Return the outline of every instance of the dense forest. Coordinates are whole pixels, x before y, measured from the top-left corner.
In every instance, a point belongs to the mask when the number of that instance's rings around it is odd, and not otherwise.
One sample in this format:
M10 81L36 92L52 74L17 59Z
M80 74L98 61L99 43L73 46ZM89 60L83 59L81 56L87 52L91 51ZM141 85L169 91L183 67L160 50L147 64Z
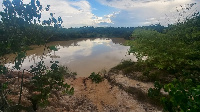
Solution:
M4 10L0 14L1 18L0 25L0 79L7 78L9 74L14 72L5 67L4 62L4 54L14 53L18 55L15 59L15 69L20 70L20 66L30 45L36 44L39 45L45 45L45 43L52 41L76 39L77 38L113 37L118 37L128 39L127 44L130 48L130 53L133 53L137 56L138 62L131 62L135 63L134 67L128 69L134 70L139 67L138 71L143 71L143 77L147 77L150 82L155 82L155 88L150 88L148 92L149 97L159 100L162 104L165 111L174 112L178 111L185 112L196 112L200 111L200 54L200 17L199 13L195 13L193 18L187 19L183 22L179 22L175 24L165 27L159 24L142 27L96 27L88 26L77 28L62 28L63 21L61 17L55 18L53 14L49 13L49 20L40 21L42 15L41 14L42 9L48 11L50 7L49 5L44 9L38 0L31 0L30 4L24 4L22 0L4 0L3 2ZM37 110L38 106L44 106L48 104L48 97L52 90L61 90L65 93L72 95L74 91L74 88L64 82L64 76L71 77L76 75L75 73L69 72L66 68L58 66L58 62L52 62L51 68L46 67L43 61L40 61L35 68L32 65L29 71L24 70L20 75L18 71L18 76L20 76L20 84L18 93L19 100L17 105L11 105L12 103L6 99L6 95L10 93L8 87L11 83L11 81L4 80L0 80L0 111L23 110L30 110L21 104L22 90L23 86L29 87L30 96L30 100L32 104L31 110ZM32 74L32 80L24 84L23 78L27 71ZM90 77L95 80L96 80L95 72ZM56 47L46 47L51 50L56 50ZM160 91L164 90L166 94L165 95Z

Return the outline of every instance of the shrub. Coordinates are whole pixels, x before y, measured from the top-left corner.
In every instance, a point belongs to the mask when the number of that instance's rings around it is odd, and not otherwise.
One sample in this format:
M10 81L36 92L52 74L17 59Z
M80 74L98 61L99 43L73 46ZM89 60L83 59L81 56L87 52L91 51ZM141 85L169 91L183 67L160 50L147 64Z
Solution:
M101 74L100 76L98 72L97 74L94 72L93 71L89 77L92 81L92 82L99 83L103 81L103 77L101 77Z
M46 106L48 103L48 98L52 91L55 90L63 90L63 93L68 93L66 94L72 95L74 92L74 88L69 85L66 83L64 83L64 74L62 73L71 74L67 72L69 71L64 71L66 70L62 68L64 67L60 67L56 64L59 62L55 62L51 65L50 69L46 69L46 68L43 61L42 61L38 63L36 67L33 67L32 65L31 73L34 74L34 77L33 77L31 82L30 83L32 87L30 90L32 95L30 99L32 101L33 107L36 111L38 105L42 106Z

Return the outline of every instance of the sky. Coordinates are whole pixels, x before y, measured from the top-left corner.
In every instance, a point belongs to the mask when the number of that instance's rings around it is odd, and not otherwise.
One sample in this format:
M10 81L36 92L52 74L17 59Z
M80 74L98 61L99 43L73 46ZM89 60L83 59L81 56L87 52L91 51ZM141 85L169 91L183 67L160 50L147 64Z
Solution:
M55 13L55 17L61 16L63 20L62 26L66 28L73 27L91 26L100 27L98 26L105 27L110 27L108 26L117 27L132 27L143 26L160 23L162 25L172 24L177 22L179 18L181 20L186 17L190 17L193 13L200 10L200 0L40 0L41 4L45 7L50 4L50 11L42 11L42 20L48 19L50 17L49 13ZM187 10L188 4L197 3L189 10ZM30 0L22 0L26 3L30 3ZM0 2L1 4L3 0L1 0ZM0 10L2 10L2 7L0 7Z

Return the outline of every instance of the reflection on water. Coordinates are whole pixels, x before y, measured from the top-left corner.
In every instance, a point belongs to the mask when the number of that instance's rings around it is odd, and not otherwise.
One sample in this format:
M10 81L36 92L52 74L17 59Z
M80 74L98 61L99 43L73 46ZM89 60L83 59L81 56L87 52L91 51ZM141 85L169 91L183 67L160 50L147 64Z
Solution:
M51 46L53 45L57 47L59 51L51 51L47 49L43 46L31 46L35 49L28 51L27 52L27 56L24 61L22 65L23 70L24 69L29 69L31 65L34 65L40 61L43 60L47 66L50 66L50 61L59 61L60 66L61 65L68 66L69 69L74 72L77 72L78 76L88 76L93 72L98 72L102 70L103 69L108 70L118 64L119 64L122 59L131 59L135 61L136 60L134 56L126 56L128 48L130 47L121 45L121 43L125 42L125 40L120 38L109 39L103 38L98 38L94 39L81 39L66 41L59 41L48 43L47 46ZM14 56L10 55L6 57L8 58L7 62L13 62ZM14 64L12 63L8 63L5 65L11 68Z

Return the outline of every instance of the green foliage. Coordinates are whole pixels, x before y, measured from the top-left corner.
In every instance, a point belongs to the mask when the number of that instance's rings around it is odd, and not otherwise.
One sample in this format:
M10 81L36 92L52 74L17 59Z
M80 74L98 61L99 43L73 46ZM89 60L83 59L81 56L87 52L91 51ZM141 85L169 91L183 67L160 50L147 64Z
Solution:
M54 51L58 51L59 50L55 47L57 46L50 46L49 49Z
M18 54L17 52L17 57L15 59L15 64L14 68L17 68L15 69L20 70L20 66L21 66L23 62L25 57L26 57L24 52L19 52Z
M62 28L56 29L52 27L45 27L45 29L47 29L49 33L48 35L51 34L51 36L48 41L49 41L66 40L80 38L88 38L105 37L114 37L114 38L118 37L122 38L129 39L134 29L133 27L116 27L94 27L84 26L86 27L75 28L71 28L65 29L67 28Z
M1 74L5 74L9 71L8 70L5 66L1 65L0 66L0 76Z
M150 88L148 91L148 96L154 98L156 98L160 96L161 95L160 90L161 90L163 86L157 81L154 83L154 87L156 88Z
M9 106L8 101L7 103L6 97L8 90L7 91L8 87L8 83L7 82L5 83L0 83L0 102L1 106L0 104L0 110L6 110Z
M70 77L74 78L78 75L77 74L76 72L71 72L68 68L68 67L63 66L59 66L59 70L60 74L63 74L65 78L69 78Z
M137 57L139 63L143 63L143 65L146 65L146 71L144 68L144 75L150 78L155 77L153 78L159 77L163 74L167 77L174 76L175 80L170 82L166 82L162 84L158 82L156 82L161 80L158 78L154 85L155 87L149 89L149 96L156 98L160 98L164 108L164 110L171 112L181 111L184 112L186 111L191 112L196 112L200 111L200 99L199 88L200 76L199 78L200 71L199 66L200 68L200 37L199 33L200 29L200 16L198 15L190 19L188 19L184 22L178 23L174 25L169 25L163 32L159 32L154 29L146 28L136 28L131 36L134 40L126 42L128 43L126 44L131 46L129 53L134 53ZM161 89L164 89L168 94L167 96L163 96L160 92ZM144 60L141 58L148 57Z
M184 112L196 112L200 111L200 86L199 84L195 85L194 84L192 80L193 79L187 79L183 82L178 81L180 80L175 79L174 81L170 83L165 85L164 88L165 92L168 92L169 94L169 98L163 97L162 96L161 101L165 106L165 108L163 109L173 112L181 111Z
M192 36L190 39L190 44L189 41L185 41L184 39L183 32L181 34L174 36L172 36L176 34L172 34L171 30L169 30L166 34L162 34L151 30L138 29L134 31L133 36L136 37L135 41L129 41L127 44L131 46L130 52L134 52L140 62L144 56L148 56L146 62L148 62L156 68L163 70L167 70L172 72L173 73L181 72L182 70L186 68L190 70L190 69L194 69L198 71L199 63L199 48L198 50L199 44L196 44L200 41L198 40L194 41ZM185 25L181 25L182 29L179 28L180 32L184 28L182 28L183 26L185 29L189 29L188 27L187 24ZM197 24L196 27L194 25L190 30L196 31L195 30L197 26ZM188 33L184 32L185 34L185 38L187 38L186 36L192 32ZM176 27L180 27L180 26L173 26ZM177 32L175 31L173 30L173 32Z
M124 69L125 68L135 65L136 64L128 60L124 60L126 61L123 61L118 65L115 67L113 68L120 70Z
M122 62L113 68L113 69L117 70L121 70L124 74L127 74L135 72L140 72L144 70L144 66L146 65L140 65L143 63L137 63L130 60L123 60Z
M0 56L12 52L22 52L25 47L25 46L30 44L30 43L34 44L34 41L29 40L28 36L31 32L35 31L34 27L30 28L30 26L35 26L32 24L33 18L40 20L41 16L42 5L38 5L39 1L37 0L37 4L32 0L30 4L24 4L22 0L12 0L14 1L7 0L3 0L3 4L2 5L4 10L1 12L0 13L1 18L2 22L0 26L1 28L0 34L1 38L0 42L1 50ZM40 40L42 40L38 38L40 37L37 38Z
M140 28L148 30L148 29L157 31L158 32L163 33L166 28L167 27L162 26L159 22L159 24L152 25L139 27Z
M54 27L49 26L47 27L37 24L42 22L40 21L41 17L41 11L43 10L43 6L41 5L39 0L31 0L29 4L25 4L24 5L23 0L11 0L13 1L7 0L3 0L3 4L2 5L4 10L0 12L0 14L2 22L0 22L0 38L1 36L0 43L0 56L2 56L9 53L13 53L20 52L26 50L27 46L34 44L40 45L41 44L45 44L45 42L55 34L51 32L59 28L61 28L61 26L63 22L61 17L57 18L59 19L54 18L52 14L50 14L51 16L49 20L51 20L50 24L48 25L53 25ZM48 4L48 8L50 7Z
M30 72L35 75L34 76L30 84L34 87L29 90L32 91L33 96L32 94L31 100L33 104L33 105L37 105L44 106L48 104L48 98L50 94L53 90L63 90L63 93L67 93L68 94L73 95L75 89L66 83L64 83L64 73L63 75L64 69L59 67L57 64L58 63L53 63L50 68L51 69L47 69L42 61L38 63L36 67L31 66L33 67L32 68ZM65 73L67 72L66 70Z
M103 77L101 75L100 76L98 72L97 74L94 72L93 71L89 77L92 81L92 82L99 83L103 81Z
M43 6L41 5L39 0L30 0L30 4L24 4L23 0L3 0L2 7L3 5L3 11L0 12L1 19L0 24L0 58L3 59L2 57L6 54L11 53L17 54L15 61L14 69L21 70L21 66L26 55L26 51L29 45L36 44L38 45L46 43L48 39L52 37L52 31L61 27L62 22L63 22L61 17L57 18L59 19L54 18L52 13L50 13L50 18L51 22L47 25L53 25L54 27L49 26L45 26L39 25L41 16L41 11L43 10ZM31 66L30 72L33 73L34 76L29 84L34 88L28 88L31 95L30 99L33 105L34 110L36 110L38 105L44 105L48 104L48 98L50 93L54 90L60 90L62 89L64 93L73 94L74 90L70 85L64 83L64 77L63 72L70 74L64 69L59 68L57 64L58 62L53 63L49 70L45 65L44 67L44 62L39 62L36 67ZM21 81L19 99L19 104L16 106L12 106L7 108L9 104L6 99L5 88L8 86L5 84L1 84L0 89L0 110L9 109L6 111L9 111L16 107L18 111L24 106L20 104L21 100L23 85L23 81L24 69L21 77ZM0 74L5 76L8 71L4 64L0 63ZM51 5L47 5L47 9L48 11ZM51 50L56 50L55 48Z

